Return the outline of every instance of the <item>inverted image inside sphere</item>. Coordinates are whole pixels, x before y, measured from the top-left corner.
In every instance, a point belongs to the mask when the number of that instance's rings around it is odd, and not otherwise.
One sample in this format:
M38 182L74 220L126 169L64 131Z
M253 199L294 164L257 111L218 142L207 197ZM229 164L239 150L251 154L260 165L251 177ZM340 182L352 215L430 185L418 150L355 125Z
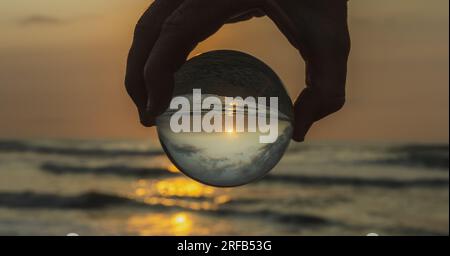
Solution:
M158 134L162 145L169 158L184 174L202 183L215 186L228 187L242 185L261 178L271 170L280 160L289 144L292 134L292 103L281 81L275 73L265 64L251 55L235 51L222 50L210 52L197 56L188 61L175 75L175 83L174 96L184 96L193 105L193 89L201 89L202 100L213 95L222 101L224 107L219 110L203 109L200 114L202 119L213 112L221 117L223 128L220 132L174 132L171 128L171 118L177 110L170 109L158 117L157 124ZM278 97L278 108L266 104L266 113L277 113L276 129L276 138L273 143L261 143L260 138L269 132L258 129L251 131L238 131L234 123L229 127L225 127L226 115L231 116L233 120L237 120L238 111L242 111L248 125L248 115L250 108L234 109L233 113L225 111L234 106L226 106L224 98L229 97L240 97L244 99L250 96L267 98ZM183 116L192 121L193 113L188 111L182 113L178 111L179 115ZM265 114L256 116L265 121L270 119ZM260 111L262 106L258 105L256 110Z

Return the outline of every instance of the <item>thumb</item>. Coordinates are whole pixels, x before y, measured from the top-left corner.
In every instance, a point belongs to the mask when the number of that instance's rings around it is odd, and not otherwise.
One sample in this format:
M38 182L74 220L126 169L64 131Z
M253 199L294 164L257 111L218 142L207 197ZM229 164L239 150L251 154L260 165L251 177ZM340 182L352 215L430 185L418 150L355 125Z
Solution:
M151 127L156 125L156 120L154 116L154 115L150 114L152 113L148 111L148 107L144 109L139 109L139 114L140 122L143 126L147 127Z

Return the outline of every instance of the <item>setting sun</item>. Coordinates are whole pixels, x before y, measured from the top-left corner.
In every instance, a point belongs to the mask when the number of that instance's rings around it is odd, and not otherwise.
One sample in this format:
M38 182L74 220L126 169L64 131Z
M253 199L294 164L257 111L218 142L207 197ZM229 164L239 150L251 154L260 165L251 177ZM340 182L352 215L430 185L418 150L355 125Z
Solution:
M173 222L176 224L182 224L187 222L187 218L186 214L182 213L180 213L176 215L173 218Z

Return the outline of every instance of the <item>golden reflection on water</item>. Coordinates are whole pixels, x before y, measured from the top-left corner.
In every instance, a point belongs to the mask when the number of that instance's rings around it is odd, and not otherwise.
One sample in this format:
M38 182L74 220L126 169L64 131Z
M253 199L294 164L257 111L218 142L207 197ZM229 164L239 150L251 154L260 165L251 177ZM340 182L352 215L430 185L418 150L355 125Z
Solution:
M181 176L179 177L169 178L157 180L149 180L141 179L135 182L133 186L133 191L128 196L133 199L143 202L150 205L157 205L170 207L171 212L166 213L157 212L131 216L127 221L127 229L130 233L147 236L152 235L175 235L180 236L196 234L208 234L210 229L198 224L194 227L195 221L195 217L188 212L203 210L213 211L221 205L228 203L231 199L227 193L228 189L220 189L204 185L188 178ZM180 172L174 165L169 165L166 169L170 172ZM178 210L175 214L171 211Z
M153 181L140 180L136 182L134 191L129 196L134 199L138 200L150 205L161 205L169 207L178 207L190 210L213 210L223 204L227 203L232 199L222 192L227 191L223 189L222 190L201 184L193 180L183 177L175 177L177 178L172 178Z
M214 188L200 184L200 183L184 178L175 178L173 179L163 180L156 183L155 187L157 191L160 195L169 197L173 196L180 197L208 197L212 196L214 192Z
M181 175L180 177L169 178L157 180L151 180L141 179L136 181L133 186L133 190L128 196L133 199L151 205L165 206L170 207L170 212L164 213L157 211L150 213L133 215L127 221L126 226L129 233L146 236L157 235L168 235L183 236L197 234L210 234L210 227L197 223L193 212L202 210L209 211L214 211L221 205L228 203L231 199L227 192L227 189L220 189L204 185ZM172 164L167 166L167 171L179 174L179 170Z
M146 236L155 235L168 235L183 236L192 234L194 225L194 218L189 214L185 212L180 212L172 214L155 214L139 215L133 216L127 220L127 230L132 233L136 233L140 235Z

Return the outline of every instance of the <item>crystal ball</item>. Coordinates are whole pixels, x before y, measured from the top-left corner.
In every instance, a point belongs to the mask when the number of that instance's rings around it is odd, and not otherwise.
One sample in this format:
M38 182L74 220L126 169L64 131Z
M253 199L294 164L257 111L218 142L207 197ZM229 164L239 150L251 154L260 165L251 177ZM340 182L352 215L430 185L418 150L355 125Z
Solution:
M219 187L231 187L243 185L262 178L280 161L290 142L293 128L292 124L293 116L291 100L280 79L270 67L253 56L241 52L228 50L219 50L205 53L192 58L183 65L174 77L175 85L172 102L169 108L157 118L157 131L162 146L169 158L180 171L195 180L204 184Z

